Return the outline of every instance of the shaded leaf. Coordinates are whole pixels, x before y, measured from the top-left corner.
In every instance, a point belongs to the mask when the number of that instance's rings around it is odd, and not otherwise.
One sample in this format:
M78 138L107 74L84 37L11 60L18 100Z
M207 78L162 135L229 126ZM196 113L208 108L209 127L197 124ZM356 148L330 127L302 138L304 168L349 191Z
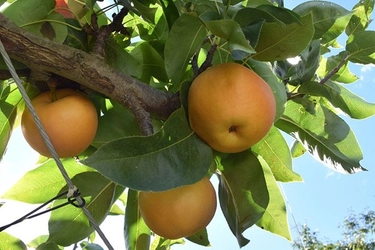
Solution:
M289 227L285 202L283 196L275 179L270 169L266 163L261 160L260 161L262 164L265 177L269 194L269 203L266 210L264 214L261 218L256 224L259 227L270 232L281 236L291 241L291 237Z
M241 28L238 23L232 20L226 19L222 19L220 20L209 21L203 22L207 29L215 35L228 41L229 45L229 49L232 55L235 60L241 60L247 57L251 54L255 53L255 51L246 39L244 34Z
M37 246L36 249L37 250L61 250L61 246L60 248L56 243L52 242L48 242L46 243L42 243L42 244Z
M348 60L354 63L367 64L371 64L375 63L375 31L360 31L362 32L357 32L353 34L348 38L346 46L346 50L348 54Z
M291 59L288 59L281 61L274 62L273 67L275 74L281 79L291 85L296 86L301 84L314 78L321 59L321 55L320 50L321 45L319 40L313 40L307 48L298 56L291 62Z
M146 83L150 82L151 77L154 77L159 80L164 82L168 82L168 77L165 71L164 61L160 54L153 48L149 42L141 42L131 51L131 55L136 58L139 63L142 73L139 79Z
M118 197L115 197L116 184L115 184L97 172L85 172L76 175L72 178L72 182L76 185L86 202L86 207L93 217L98 225L105 219L114 201ZM68 246L89 236L94 230L94 229L81 208L70 205L67 205L51 212L49 223L48 221L49 237L48 242L53 242L63 246ZM53 207L59 206L67 201L66 198L57 200L53 203ZM61 191L68 190L67 186L64 186Z
M341 6L337 4L331 2L325 1L309 1L301 4L292 10L301 15L305 15L312 12L315 33L314 34L314 39L321 39L322 44L327 43L337 38L341 34L343 33L346 27L350 20L352 13Z
M131 189L129 189L128 194L127 204L125 213L124 230L125 245L127 250L148 250L150 243L150 234L151 234L150 230L145 223L142 217L138 208L138 196L139 192Z
M55 0L36 0L32 1L15 1L8 7L2 13L19 26L35 34L40 36L45 37L56 42L63 43L67 36L68 31L66 25L64 25L64 17L60 14L53 11L55 4Z
M255 49L257 53L253 57L254 59L262 61L278 61L297 56L308 46L311 41L313 37L314 31L311 14L307 14L309 15L302 16L301 19L302 24L297 23L293 23L286 25L281 25L277 23L265 23L263 24L259 40Z
M354 134L348 125L339 117L330 110L322 105L317 101L313 102L307 99L303 105L294 101L288 101L286 107L285 114L274 124L280 129L291 135L301 143L308 151L312 156L323 164L332 169L342 173L353 173L365 170L359 162L364 157Z
M108 39L106 43L105 49L106 57L106 61L110 66L119 71L137 78L141 77L141 64L128 52L118 43L113 39Z
M184 110L181 108L170 116L162 129L154 135L146 137L139 136L127 137L112 141L104 145L100 148L91 156L83 162L89 166L93 167L110 179L124 186L138 190L146 190L161 191L184 185L193 183L199 180L206 174L211 162L212 156L212 152L211 148L199 139L193 132L189 126Z
M250 241L243 236L243 232L257 222L263 215L269 203L269 196L263 170L261 165L258 160L251 151L245 151L243 152L229 155L221 161L222 166L221 173L219 177L220 184L219 187L219 195L220 205L227 222L232 232L237 239L239 246L243 247Z
M103 115L99 117L98 122L98 128L94 139L92 143L93 146L98 147L115 139L127 136L140 135L140 131L135 119L134 115L127 109L122 105L114 101L107 99L105 99L103 104L101 108Z
M322 96L328 99L332 104L334 106L340 109L351 117L357 119L362 119L367 118L375 114L375 103L370 103L361 98L350 91L343 86L332 81L329 81L324 84L320 84L316 82L307 82L302 85L298 90L299 93L307 94L317 96Z
M290 151L286 142L284 138L276 127L272 127L266 136L259 142L251 147L251 150L264 160L268 165L273 173L274 177L277 181L287 182L298 181L302 181L301 176L292 170L292 160Z
M191 58L198 48L204 39L206 37L207 33L203 25L198 18L187 14L183 14L175 21L172 27L165 45L165 63L166 71L172 83L177 84L181 82L183 78L188 64Z
M0 232L0 249L4 249L21 250L27 250L27 246L20 240L9 234L5 232Z

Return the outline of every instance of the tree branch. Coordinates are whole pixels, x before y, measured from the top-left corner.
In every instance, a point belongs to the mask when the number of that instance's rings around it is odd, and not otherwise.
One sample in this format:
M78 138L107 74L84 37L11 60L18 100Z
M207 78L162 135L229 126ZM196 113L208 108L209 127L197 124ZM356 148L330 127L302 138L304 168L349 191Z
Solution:
M21 29L0 13L0 37L10 57L15 60L22 63L32 70L41 71L58 75L69 79L95 91L99 92L112 99L117 101L129 109L134 113L144 135L150 135L151 120L147 118L150 114L159 118L164 119L168 118L171 113L180 107L180 100L177 94L170 93L156 89L125 74L115 70L105 63L102 57L94 54L91 54L39 37Z

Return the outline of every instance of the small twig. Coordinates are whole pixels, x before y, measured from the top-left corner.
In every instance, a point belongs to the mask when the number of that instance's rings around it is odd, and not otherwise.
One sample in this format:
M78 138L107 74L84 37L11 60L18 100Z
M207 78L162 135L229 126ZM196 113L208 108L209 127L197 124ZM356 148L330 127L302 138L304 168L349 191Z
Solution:
M97 20L97 16L94 12L91 17L91 27L87 23L83 28L85 32L95 37L96 39L94 47L93 52L105 58L105 44L110 35L114 32L119 32L126 35L129 33L122 23L123 19L128 13L128 9L122 8L118 14L113 14L113 20L110 24L99 27Z
M347 52L345 51L342 59L339 64L328 73L328 74L318 83L322 85L324 84L335 74L340 70L342 66L344 66L347 60Z
M212 40L212 36L209 36L204 39L202 43L194 54L191 61L192 66L194 74L194 78L196 77L206 69L212 65L212 62L214 54L217 48L217 44L213 44L210 49L204 62L201 66L200 68L198 65L198 57L203 45L211 41Z

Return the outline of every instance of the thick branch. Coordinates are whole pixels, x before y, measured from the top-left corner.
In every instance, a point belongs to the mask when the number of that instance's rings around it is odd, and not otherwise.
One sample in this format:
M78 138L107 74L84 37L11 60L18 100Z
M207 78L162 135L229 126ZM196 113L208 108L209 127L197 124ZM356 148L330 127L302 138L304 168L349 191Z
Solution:
M129 76L115 70L105 63L101 57L94 54L90 54L31 34L26 31L21 29L0 13L0 38L11 58L24 64L32 70L42 71L56 74L71 80L103 94L121 103L126 107L133 111L139 109L140 104L146 112L158 117L165 119L175 110L180 106L180 101L175 94L169 93L156 89ZM139 101L134 105L134 100Z

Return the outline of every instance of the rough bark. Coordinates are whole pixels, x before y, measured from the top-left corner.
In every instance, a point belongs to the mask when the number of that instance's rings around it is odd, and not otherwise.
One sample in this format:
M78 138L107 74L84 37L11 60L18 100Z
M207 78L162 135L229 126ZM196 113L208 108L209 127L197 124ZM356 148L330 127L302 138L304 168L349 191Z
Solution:
M69 79L119 102L129 109L134 113L144 135L148 135L152 133L152 127L150 115L165 119L175 110L180 106L180 101L178 95L158 90L123 73L115 70L105 63L103 57L95 54L90 54L65 45L56 43L44 38L36 36L20 28L8 20L4 15L0 13L0 38L7 52L12 59L22 63L32 70L55 74Z

